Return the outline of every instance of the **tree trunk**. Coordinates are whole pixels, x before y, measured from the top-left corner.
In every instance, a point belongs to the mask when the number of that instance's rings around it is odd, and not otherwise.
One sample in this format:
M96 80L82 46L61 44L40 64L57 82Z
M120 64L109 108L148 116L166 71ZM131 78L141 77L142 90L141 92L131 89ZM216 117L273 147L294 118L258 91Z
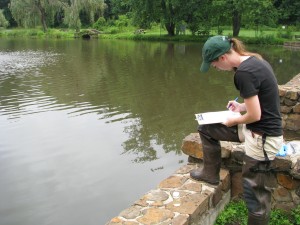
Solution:
M40 1L41 0L37 1L37 6L40 12L42 27L43 25L43 31L45 32L47 31L46 16L46 12L44 8L42 6Z
M174 36L175 34L175 23L166 23L165 26L168 32L169 37L170 36Z
M167 6L166 0L161 0L161 3L162 11L164 15L165 26L168 32L169 37L170 36L174 36L175 34L175 23L173 22L171 22L174 16L174 12L172 8L173 8L171 3L169 1Z
M234 37L238 37L240 29L241 23L241 14L236 10L234 10L233 13L232 17L233 23L233 35Z

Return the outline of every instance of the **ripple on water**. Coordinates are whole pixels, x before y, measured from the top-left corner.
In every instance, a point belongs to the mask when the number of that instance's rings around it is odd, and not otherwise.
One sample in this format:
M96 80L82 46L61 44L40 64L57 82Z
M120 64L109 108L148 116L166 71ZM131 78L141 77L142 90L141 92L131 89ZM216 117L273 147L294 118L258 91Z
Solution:
M33 71L38 72L41 67L45 65L48 65L54 63L57 59L58 54L53 52L37 51L17 51L15 52L0 52L0 78L1 80L7 76L8 75L16 75L27 74L23 72Z
M30 114L43 111L48 107L56 102L53 98L45 95L44 91L41 90L42 85L37 80L29 78L43 75L40 71L44 66L54 65L58 58L59 54L53 52L39 51L16 51L12 52L8 51L5 52L0 52L0 88L4 87L0 97L0 115L9 115L9 118L17 118L21 115Z

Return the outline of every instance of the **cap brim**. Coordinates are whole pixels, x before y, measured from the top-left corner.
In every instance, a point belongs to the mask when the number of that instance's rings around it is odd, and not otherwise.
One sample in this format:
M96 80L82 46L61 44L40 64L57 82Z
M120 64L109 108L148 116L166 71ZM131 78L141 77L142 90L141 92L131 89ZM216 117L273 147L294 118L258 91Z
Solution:
M209 70L210 66L210 64L212 63L203 61L201 65L200 70L202 72L207 72Z

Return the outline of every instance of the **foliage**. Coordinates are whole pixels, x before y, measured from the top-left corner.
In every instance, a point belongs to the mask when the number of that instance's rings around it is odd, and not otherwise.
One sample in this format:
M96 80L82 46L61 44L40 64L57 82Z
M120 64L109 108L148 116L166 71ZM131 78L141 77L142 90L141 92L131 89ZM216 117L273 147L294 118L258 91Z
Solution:
M299 205L294 209L292 210L291 214L293 218L293 224L298 225L300 225L300 205Z
M216 221L215 225L225 225L234 224L238 222L241 222L238 224L242 225L246 225L247 223L247 210L245 202L241 200L237 200L239 201L233 201L228 204L218 217Z
M277 35L279 38L283 38L290 39L293 37L293 27L287 26L289 27L284 26L277 29Z
M249 0L245 1L237 0L192 0L188 1L182 0L125 0L123 1L115 0L15 0L2 0L0 3L0 8L4 9L4 15L11 25L15 23L11 16L17 21L18 26L30 28L42 25L45 33L49 27L62 27L62 23L70 28L74 28L78 31L82 26L87 27L93 26L100 28L103 24L103 20L95 23L100 17L104 17L107 23L114 23L120 31L124 31L127 26L133 25L137 28L148 29L152 28L153 23L157 23L164 27L170 36L176 35L175 29L183 22L192 34L197 34L199 30L206 33L211 33L211 27L217 27L217 33L227 35L222 28L224 26L231 26L233 36L239 36L240 30L244 27L256 29L256 36L260 36L264 25L275 27L278 22L284 25L294 25L298 30L300 26L300 2L297 0Z
M215 225L232 225L236 224L245 225L247 224L247 214L248 214L245 202L242 200L232 200L219 215L216 221ZM290 213L279 209L275 209L271 211L270 222L269 220L269 225L300 225L300 205L297 206L297 207L293 209Z
M83 18L89 18L89 24L94 22L95 15L100 16L102 15L105 7L104 0L54 0L50 1L46 0L11 0L10 9L14 18L17 22L19 26L28 27L35 27L40 24L43 26L44 33L46 32L49 26L53 24L55 16L61 13L61 10L63 10L64 18L64 23L68 25L71 29L72 28L80 29L81 23L80 16Z
M0 27L4 27L5 28L9 26L9 23L6 19L3 13L3 10L0 10Z
M271 212L271 216L269 224L272 225L293 225L290 221L289 215L285 212L281 210L277 209L276 209Z
M106 21L104 17L99 17L97 21L93 24L93 28L99 30L103 30L106 25Z
M272 3L272 1L267 0L263 1L259 0L252 0L251 5L251 9L248 14L247 12L245 15L245 21L247 21L248 26L255 27L257 33L259 31L259 27L263 25L275 26L275 22L277 18L278 14L274 7Z
M130 21L126 15L120 15L118 20L115 21L115 25L117 26L120 31L123 31L125 27L127 27L130 23Z
M80 13L83 11L88 15L90 19L90 23L94 23L95 15L96 13L99 17L102 16L104 11L105 5L103 0L72 0L68 2L70 3L68 4L63 4L63 8L65 12L65 16L64 23L68 25L70 29L71 28L75 28L77 32L80 30L81 26Z
M297 21L299 24L300 18L300 1L298 0L274 0L274 6L279 14L278 21L279 24L289 25L293 24L296 25Z
M14 18L19 26L30 27L35 27L38 23L39 25L40 22L43 27L44 32L46 32L47 28L48 28L49 24L53 23L54 20L53 20L55 12L59 9L60 4L59 0L54 0L50 2L46 0L11 0L10 9Z

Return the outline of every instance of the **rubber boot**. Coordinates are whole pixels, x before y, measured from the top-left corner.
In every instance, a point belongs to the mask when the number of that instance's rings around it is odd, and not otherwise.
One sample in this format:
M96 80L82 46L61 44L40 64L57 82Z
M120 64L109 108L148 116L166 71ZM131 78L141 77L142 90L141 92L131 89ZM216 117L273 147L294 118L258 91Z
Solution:
M242 171L243 179L244 198L247 205L248 211L248 225L267 225L269 221L269 217L271 209L271 197L272 189L276 187L277 183L274 174L269 171L270 161L259 161L250 157L246 155L244 157L244 162Z
M198 128L199 133L202 144L203 154L203 168L199 169L192 170L190 173L191 178L200 181L204 181L211 184L215 185L219 183L220 179L219 173L221 166L221 148L220 141L230 141L239 142L238 128L237 126L231 127L227 127L222 124L211 124L207 125L200 125Z
M204 181L211 184L215 185L219 184L220 178L219 174L221 166L221 150L212 151L208 151L203 149L203 167L191 171L190 173L190 177L195 180L200 181Z
M204 181L211 184L216 185L219 183L220 179L219 172L220 172L221 164L221 148L219 140L217 140L211 137L211 133L215 134L219 132L220 130L219 126L211 125L205 125L203 126L199 126L198 130L200 135L201 143L202 141L203 157L203 167L191 171L190 173L190 177L195 180L200 181Z

